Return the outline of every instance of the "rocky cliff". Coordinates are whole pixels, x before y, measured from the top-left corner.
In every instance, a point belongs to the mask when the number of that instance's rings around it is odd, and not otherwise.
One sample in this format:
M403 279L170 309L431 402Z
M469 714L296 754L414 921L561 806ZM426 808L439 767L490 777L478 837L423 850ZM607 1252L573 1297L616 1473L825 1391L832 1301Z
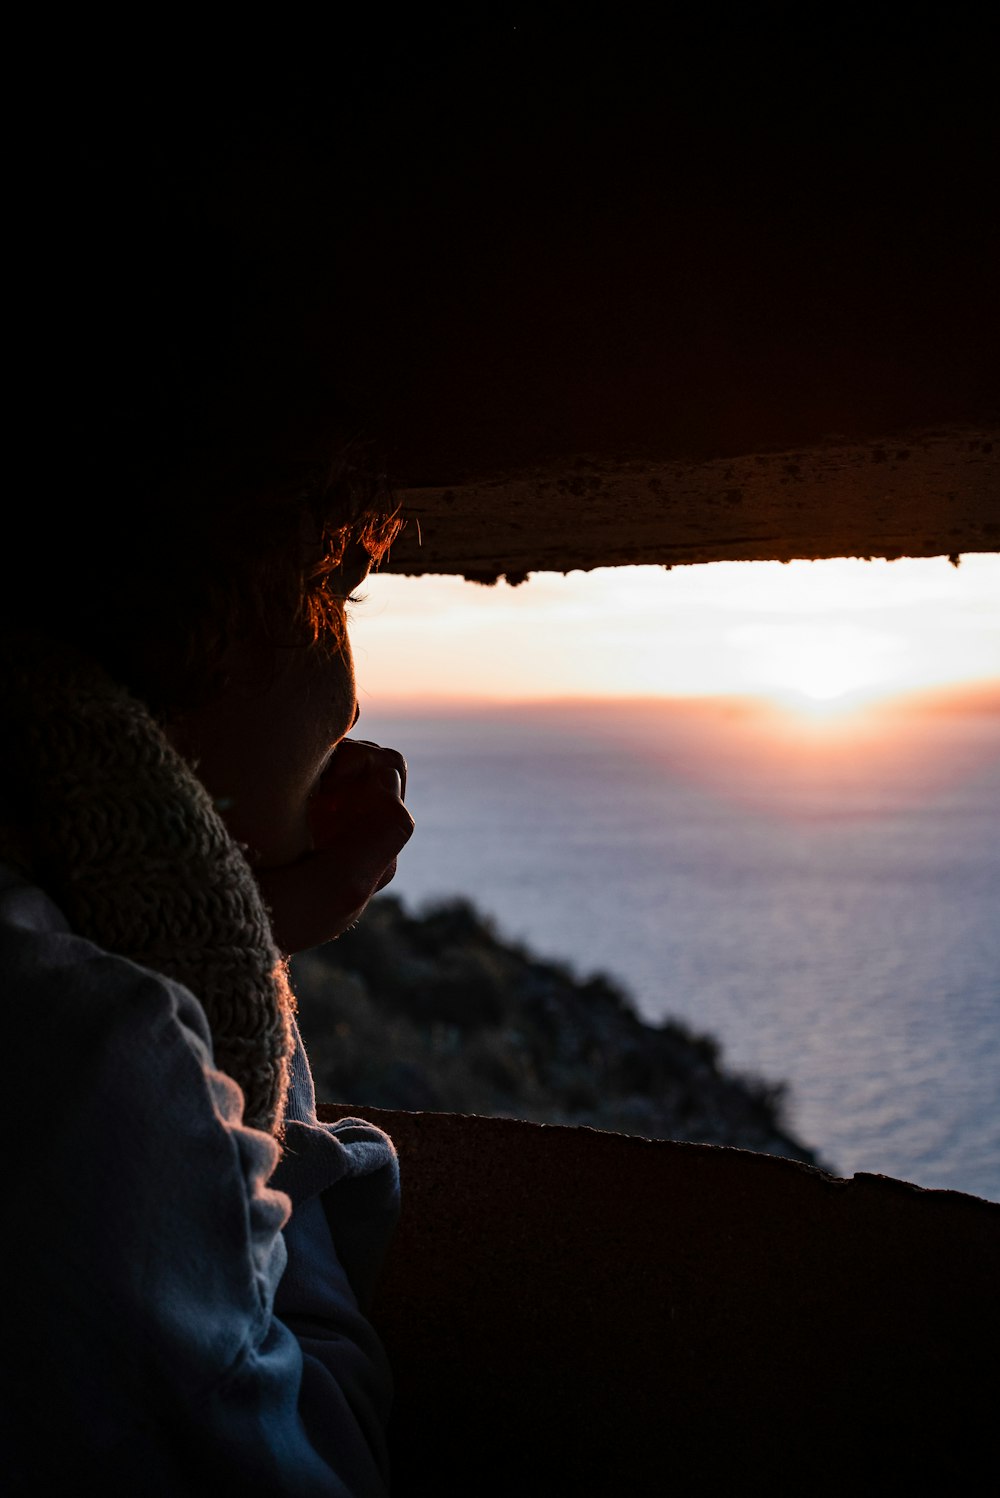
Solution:
M468 902L460 899L413 916L393 897L381 897L369 909L358 926L335 943L297 958L293 969L301 1026L313 1065L319 1100L365 1106L497 1115L550 1123L587 1125L632 1135L736 1146L820 1164L817 1154L790 1133L783 1120L784 1086L732 1073L721 1064L718 1043L672 1020L656 1026L643 1022L623 989L604 974L578 979L569 968L506 942Z

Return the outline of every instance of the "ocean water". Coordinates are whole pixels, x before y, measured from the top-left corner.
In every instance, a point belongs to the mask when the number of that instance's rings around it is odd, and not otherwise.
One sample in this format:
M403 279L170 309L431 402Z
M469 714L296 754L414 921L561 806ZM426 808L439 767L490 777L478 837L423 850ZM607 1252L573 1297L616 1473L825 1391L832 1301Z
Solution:
M365 705L365 735L403 749L411 766L407 798L418 828L402 856L393 890L413 906L461 892L494 918L501 932L584 974L601 970L620 980L647 1018L677 1017L719 1039L728 1065L789 1084L789 1122L839 1174L869 1171L1000 1200L1000 696L907 702L853 719L804 726L774 710L737 702L536 705L433 713Z

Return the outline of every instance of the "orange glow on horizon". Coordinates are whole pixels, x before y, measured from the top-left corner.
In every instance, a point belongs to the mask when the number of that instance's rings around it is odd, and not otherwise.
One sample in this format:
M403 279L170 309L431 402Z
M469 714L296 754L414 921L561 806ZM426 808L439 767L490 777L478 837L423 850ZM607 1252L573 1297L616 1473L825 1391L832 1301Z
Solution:
M589 732L602 734L604 721L614 724L614 733L670 772L717 797L786 817L828 806L831 787L845 796L841 816L849 806L883 810L888 803L922 805L952 785L970 780L995 765L1000 732L1000 680L989 683L888 696L860 695L831 704L771 697L698 698L590 705L591 719L588 723L586 703L570 708Z

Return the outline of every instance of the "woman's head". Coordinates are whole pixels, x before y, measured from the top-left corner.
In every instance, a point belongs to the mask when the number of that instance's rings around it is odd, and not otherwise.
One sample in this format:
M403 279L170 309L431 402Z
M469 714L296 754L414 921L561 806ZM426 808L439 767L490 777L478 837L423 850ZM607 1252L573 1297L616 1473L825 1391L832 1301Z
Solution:
M24 387L31 392L33 439L17 522L0 562L0 617L5 628L32 629L82 645L164 718L218 690L226 653L235 642L297 643L337 638L343 627L343 599L386 550L397 527L382 467L370 448L352 438L359 423L347 414L351 375L338 364L336 329L323 323L321 294L304 306L300 267L247 232L246 214L227 213L206 140L190 151L157 152L117 131L70 147L39 171L37 200L25 221L35 229Z
M226 684L229 655L235 647L338 648L345 640L344 605L386 552L399 526L383 479L358 446L340 453L329 469L249 476L229 467L188 473L180 485L160 486L152 474L145 490L124 496L116 484L82 486L71 502L61 500L23 516L17 541L7 545L0 607L7 629L31 629L90 653L165 720L213 696Z

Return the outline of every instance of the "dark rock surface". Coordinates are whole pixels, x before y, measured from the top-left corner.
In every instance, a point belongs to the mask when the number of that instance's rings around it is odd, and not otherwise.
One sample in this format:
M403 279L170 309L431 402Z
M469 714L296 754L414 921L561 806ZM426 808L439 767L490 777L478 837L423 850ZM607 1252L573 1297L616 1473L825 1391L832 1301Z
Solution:
M408 914L398 900L386 896L373 903L358 927L333 944L295 959L293 980L320 1100L362 1106L493 1115L547 1123L584 1125L644 1137L736 1146L820 1165L817 1154L788 1132L782 1120L783 1086L733 1074L721 1066L718 1043L671 1020L655 1027L641 1020L624 990L604 974L578 979L568 968L502 941L487 920L463 899L431 908L418 917Z

